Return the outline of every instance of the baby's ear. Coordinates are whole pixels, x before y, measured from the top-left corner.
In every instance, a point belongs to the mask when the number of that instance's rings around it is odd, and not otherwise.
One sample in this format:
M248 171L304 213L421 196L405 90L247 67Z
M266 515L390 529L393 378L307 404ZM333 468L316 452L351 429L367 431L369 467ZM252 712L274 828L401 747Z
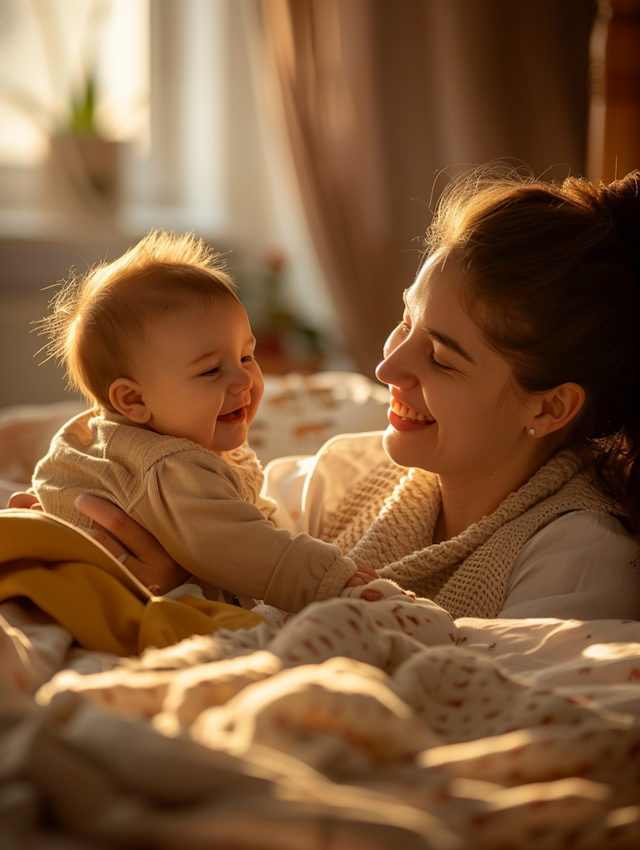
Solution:
M109 402L115 410L132 421L139 424L145 424L152 418L152 413L147 407L144 400L141 386L132 379L124 378L118 378L109 386Z

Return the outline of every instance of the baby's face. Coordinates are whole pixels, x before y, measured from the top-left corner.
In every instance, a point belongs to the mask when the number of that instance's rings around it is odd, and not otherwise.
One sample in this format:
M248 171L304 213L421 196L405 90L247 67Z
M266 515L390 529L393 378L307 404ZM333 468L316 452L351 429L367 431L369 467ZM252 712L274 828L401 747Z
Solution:
M189 439L205 448L218 453L236 448L244 442L263 394L264 384L261 371L254 357L255 342L245 310L238 302L219 300L208 309L200 303L166 315L149 325L136 354L136 375L145 405L151 416L146 424L158 433Z

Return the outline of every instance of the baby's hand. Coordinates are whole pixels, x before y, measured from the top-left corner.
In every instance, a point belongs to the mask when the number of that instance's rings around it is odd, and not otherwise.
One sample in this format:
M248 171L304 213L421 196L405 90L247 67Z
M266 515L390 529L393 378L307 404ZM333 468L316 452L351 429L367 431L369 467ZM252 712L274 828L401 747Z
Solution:
M367 584L378 578L377 572L369 568L361 566L357 566L357 571L347 582L344 586L344 588L354 587Z
M381 579L377 575L375 579L371 578L366 582L358 584L346 585L342 592L341 596L355 597L374 602L394 597L401 596L405 597L404 602L413 602L416 597L415 593L411 591L407 591L402 588L394 581L387 579ZM371 588L368 586L371 581Z

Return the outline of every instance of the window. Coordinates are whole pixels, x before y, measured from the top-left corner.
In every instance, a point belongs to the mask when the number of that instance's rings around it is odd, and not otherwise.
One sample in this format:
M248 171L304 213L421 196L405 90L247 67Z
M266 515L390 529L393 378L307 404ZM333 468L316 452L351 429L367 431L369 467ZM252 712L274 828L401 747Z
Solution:
M252 293L262 280L266 255L276 250L288 259L284 292L294 311L335 338L337 322L310 244L287 158L269 129L267 111L254 84L244 5L240 0L0 0L0 250L16 261L4 264L0 289L39 292L75 264L80 268L99 258L112 257L151 228L196 232L220 251L230 251L229 267L241 284L241 294L250 307ZM45 192L50 124L39 119L57 104L55 92L69 92L72 81L82 80L82 58L93 53L101 91L95 118L106 137L124 142L122 202L115 215L80 214L66 208L60 193ZM15 99L23 91L32 92L34 101L48 105L35 113ZM329 346L339 368L341 344ZM43 314L43 308L28 307L32 318ZM54 21L61 31L53 39Z
M138 233L156 225L216 234L227 229L229 220L228 117L228 104L233 100L234 115L252 108L245 95L236 99L228 90L230 80L228 35L232 16L237 22L239 5L225 0L0 0L0 234L50 233L52 212L43 198L51 135L68 125L72 100L82 95L88 71L95 71L96 91L95 126L106 139L122 142L122 203L113 226L124 232ZM64 230L64 205L57 196L54 231ZM66 230L76 234L78 220L69 220Z
M72 99L80 97L88 74L95 74L97 88L96 124L108 139L133 140L149 149L149 0L4 0L0 0L0 162L4 165L39 165L46 157L48 135L69 122Z

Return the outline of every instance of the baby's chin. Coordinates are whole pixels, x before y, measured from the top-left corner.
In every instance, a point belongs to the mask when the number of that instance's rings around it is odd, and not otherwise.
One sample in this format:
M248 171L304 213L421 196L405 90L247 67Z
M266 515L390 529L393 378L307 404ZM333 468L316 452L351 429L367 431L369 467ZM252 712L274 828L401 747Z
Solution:
M230 440L214 440L212 446L208 447L210 450L220 455L236 451L246 444L247 440L247 436L246 434L241 438Z

